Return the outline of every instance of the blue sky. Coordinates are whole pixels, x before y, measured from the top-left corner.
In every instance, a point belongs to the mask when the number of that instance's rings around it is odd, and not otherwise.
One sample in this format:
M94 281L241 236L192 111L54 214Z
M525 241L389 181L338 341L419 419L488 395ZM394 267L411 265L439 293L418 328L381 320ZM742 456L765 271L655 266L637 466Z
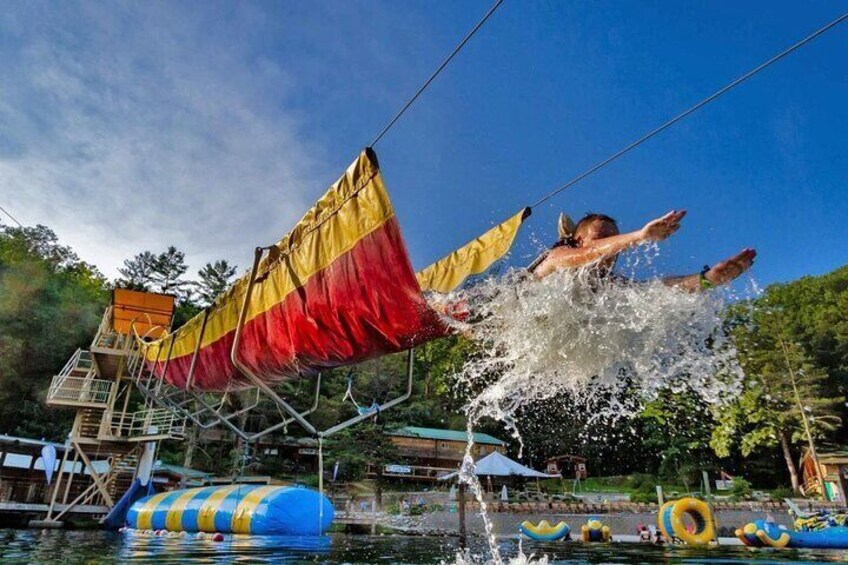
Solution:
M223 256L246 268L253 246L277 240L342 171L489 6L489 0L460 2L98 3L15 3L0 13L0 56L5 64L0 86L0 203L26 224L45 223L110 276L123 259L145 249L160 250L170 243L186 250L192 267ZM509 0L377 147L378 155L416 268L430 263L846 10L844 2L584 2ZM682 231L663 246L658 268L667 273L688 273L751 245L761 253L752 274L763 284L829 271L848 262L848 158L844 136L848 128L848 24L843 25L534 212L511 258L521 264L553 238L556 213L607 212L629 231L675 207L689 210Z

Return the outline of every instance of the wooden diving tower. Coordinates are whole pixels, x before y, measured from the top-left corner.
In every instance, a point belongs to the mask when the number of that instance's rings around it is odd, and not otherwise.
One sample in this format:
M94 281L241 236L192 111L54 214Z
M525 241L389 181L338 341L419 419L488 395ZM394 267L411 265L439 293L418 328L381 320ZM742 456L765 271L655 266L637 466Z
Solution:
M138 391L131 376L141 362L139 342L159 337L171 327L174 307L174 296L115 288L112 298L88 350L78 349L58 374L53 377L47 396L47 405L73 409L77 412L66 443L67 447L51 488L48 510L44 519L31 524L43 527L61 527L65 516L76 512L91 513L92 508L101 509L104 516L114 506L135 478L139 457L145 444L173 438L183 439L186 421L169 410L156 406ZM91 483L70 501L71 484L85 474ZM81 463L84 473L78 473Z

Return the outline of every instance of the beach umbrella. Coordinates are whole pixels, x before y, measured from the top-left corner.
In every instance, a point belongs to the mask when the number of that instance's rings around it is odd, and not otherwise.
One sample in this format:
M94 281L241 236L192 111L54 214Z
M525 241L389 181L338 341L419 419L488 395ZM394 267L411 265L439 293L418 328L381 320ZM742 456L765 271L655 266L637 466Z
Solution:
M500 500L503 502L508 502L508 493L507 486L503 485L500 496Z

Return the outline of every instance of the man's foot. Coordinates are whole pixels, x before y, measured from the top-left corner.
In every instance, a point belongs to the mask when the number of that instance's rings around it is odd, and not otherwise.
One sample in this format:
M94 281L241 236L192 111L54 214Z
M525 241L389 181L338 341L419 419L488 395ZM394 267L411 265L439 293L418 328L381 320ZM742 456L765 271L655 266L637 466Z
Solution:
M751 248L746 248L734 256L718 263L704 273L704 277L710 282L716 285L722 285L730 282L735 279L751 267L757 254L755 250Z

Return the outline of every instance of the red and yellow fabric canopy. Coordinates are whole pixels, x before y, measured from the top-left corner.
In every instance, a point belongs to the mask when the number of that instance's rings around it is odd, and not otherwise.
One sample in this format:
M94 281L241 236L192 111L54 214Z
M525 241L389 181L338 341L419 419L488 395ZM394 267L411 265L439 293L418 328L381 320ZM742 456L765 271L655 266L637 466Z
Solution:
M425 300L425 291L450 292L468 276L482 272L508 250L526 214L525 210L418 274L414 273L374 152L367 148L286 236L275 245L260 266L250 300L237 358L264 381L271 383L398 352L447 334L450 330ZM201 313L176 331L149 345L145 357L172 386L191 386L201 390L221 390L251 386L233 365L230 355L240 312L250 275L241 278L211 306L208 314ZM191 360L198 349L194 374L188 384Z

